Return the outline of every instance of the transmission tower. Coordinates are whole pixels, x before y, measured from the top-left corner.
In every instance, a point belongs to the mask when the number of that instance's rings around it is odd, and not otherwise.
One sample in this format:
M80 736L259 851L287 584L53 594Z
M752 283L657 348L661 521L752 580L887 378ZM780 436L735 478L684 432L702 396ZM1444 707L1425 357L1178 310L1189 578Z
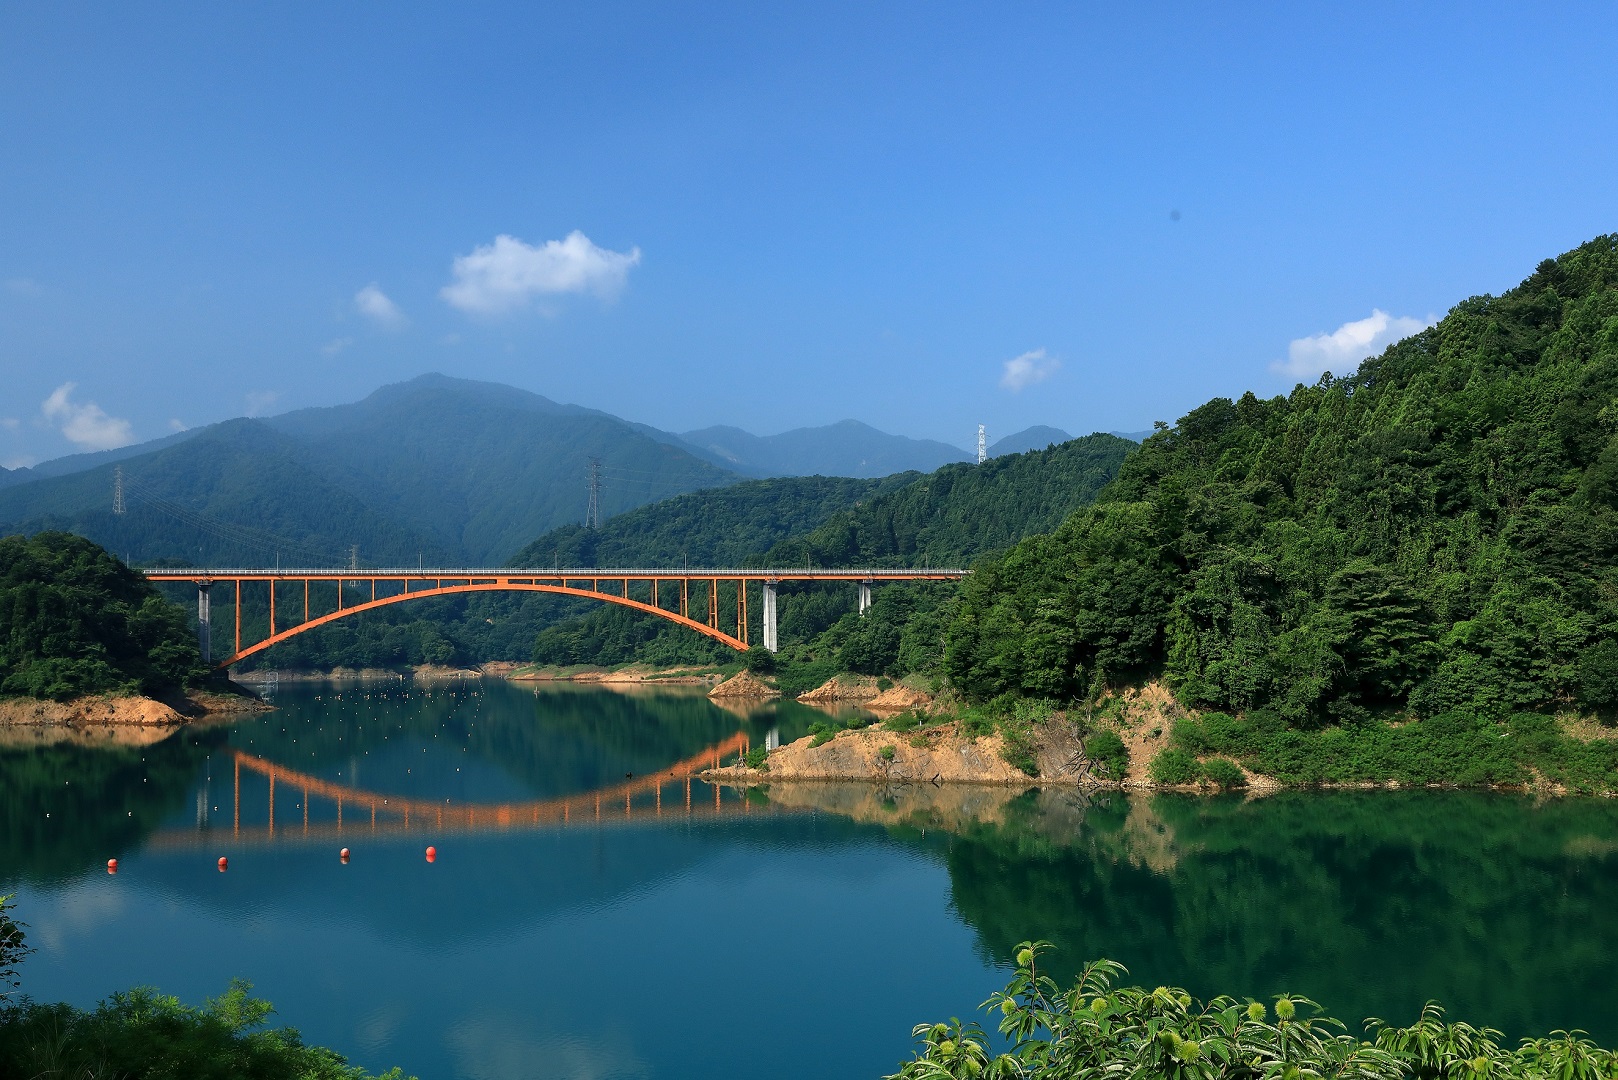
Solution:
M981 464L985 462L987 457L986 446L986 430L983 424L978 425L977 440L977 463Z
M114 475L114 483L112 512L116 515L123 515L126 511L124 495L123 473L121 466L115 466Z
M356 544L351 546L349 556L349 568L352 570L358 570L358 555L359 545Z
M599 500L601 460L593 457L589 459L589 492L585 528L594 530L600 528L600 511Z

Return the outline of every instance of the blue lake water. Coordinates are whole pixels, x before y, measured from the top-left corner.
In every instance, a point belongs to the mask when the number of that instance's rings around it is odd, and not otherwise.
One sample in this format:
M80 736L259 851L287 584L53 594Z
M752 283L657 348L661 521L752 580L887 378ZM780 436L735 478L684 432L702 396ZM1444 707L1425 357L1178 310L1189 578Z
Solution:
M183 731L147 746L21 745L0 749L0 892L15 892L37 952L22 967L26 993L85 1005L143 983L197 1003L242 976L277 1006L279 1021L375 1070L397 1064L420 1077L876 1077L907 1056L913 1023L970 1013L1006 976L1005 958L1022 938L1050 938L1065 969L1102 954L1127 963L1137 981L1244 995L1302 992L1345 1019L1409 1018L1426 998L1442 998L1456 1016L1521 1035L1574 1026L1618 1044L1618 802L1450 793L1296 793L1261 799L1085 796L1070 791L830 785L720 792L686 774L747 744L798 737L819 714L790 703L731 713L693 694L483 682L411 688L383 684L282 688L274 712Z

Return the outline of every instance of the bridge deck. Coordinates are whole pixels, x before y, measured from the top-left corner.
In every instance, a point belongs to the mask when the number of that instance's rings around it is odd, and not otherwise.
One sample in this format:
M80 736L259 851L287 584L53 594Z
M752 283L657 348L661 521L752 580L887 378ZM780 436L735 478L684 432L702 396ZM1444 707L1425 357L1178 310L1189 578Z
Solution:
M486 580L509 581L618 580L644 581L686 578L694 580L749 581L944 581L959 580L971 574L969 570L950 568L897 569L889 568L484 568L417 567L412 568L153 568L140 571L151 581L246 580L356 580L439 581Z

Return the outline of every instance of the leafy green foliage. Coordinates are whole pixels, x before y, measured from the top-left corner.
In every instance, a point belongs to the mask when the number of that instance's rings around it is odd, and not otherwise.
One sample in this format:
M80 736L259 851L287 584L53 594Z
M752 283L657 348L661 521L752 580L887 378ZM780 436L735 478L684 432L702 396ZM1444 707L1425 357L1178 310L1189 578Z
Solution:
M1526 784L1535 773L1578 792L1618 791L1618 740L1599 739L1586 742L1563 733L1554 717L1536 713L1515 713L1502 719L1461 708L1418 721L1395 724L1378 719L1315 730L1291 729L1277 713L1255 709L1239 717L1215 711L1175 721L1170 752L1192 756L1218 753L1241 761L1257 772L1294 785L1391 781L1410 786L1441 785Z
M115 1076L141 1080L181 1076L201 1080L364 1080L371 1076L331 1050L305 1045L294 1028L264 1029L264 1024L273 1011L269 1003L249 996L251 985L237 979L226 993L197 1009L146 987L115 995L91 1012L60 1004L41 1004L26 999L0 1011L0 1073L9 1076ZM383 1075L382 1080L404 1080L396 1068Z
M967 564L981 554L1057 524L1076 508L1087 504L1114 475L1134 443L1099 433L1043 450L993 459L982 465L948 465L929 475L906 473L873 482L814 477L751 482L674 499L608 521L593 540L581 530L560 530L535 542L519 556L546 566L554 559L626 565L697 563L699 553L740 566L934 566ZM875 590L873 606L861 617L854 612L854 591L846 585L784 584L780 590L780 634L787 670L805 662L804 650L825 673L804 691L840 671L897 676L940 669L957 586L885 585ZM652 617L602 607L538 637L533 658L544 663L649 661L693 648L690 632ZM734 611L721 596L721 612Z
M1163 749L1154 756L1148 767L1151 780L1156 784L1173 786L1194 784L1203 777L1202 767L1193 755L1178 747L1170 746Z
M1269 709L1295 728L1406 710L1428 717L1459 708L1497 717L1574 701L1601 708L1618 699L1618 652L1602 645L1618 628L1618 327L1618 237L1610 235L1550 261L1505 296L1468 299L1434 327L1390 347L1347 378L1326 377L1285 397L1212 400L1146 440L1095 504L983 566L965 586L948 634L946 671L961 690L982 701L1007 692L1064 698L1161 672L1187 703L1222 709Z
M1203 778L1220 790L1225 790L1245 786L1246 778L1240 767L1228 758L1216 757L1203 762L1201 769Z
M162 598L149 583L92 542L67 533L39 533L32 537L0 537L0 694L63 699L96 692L169 693L208 675L182 612Z
M1128 766L1128 754L1126 746L1118 733L1110 729L1105 729L1095 733L1084 741L1085 752L1103 778L1120 779L1126 777Z
M10 987L0 991L0 1000L6 998L18 986L17 965L29 951L23 926L16 921L11 913L14 908L13 895L2 895L0 899L0 987Z
M1017 949L1015 974L1005 988L983 1003L1012 1049L992 1057L977 1024L921 1024L914 1029L919 1051L889 1080L939 1080L943 1078L1057 1080L1119 1076L1181 1080L1335 1077L1345 1080L1392 1080L1505 1076L1551 1080L1596 1080L1618 1074L1618 1055L1569 1032L1554 1032L1549 1038L1525 1040L1516 1051L1502 1047L1500 1031L1445 1021L1442 1008L1429 1002L1413 1026L1399 1029L1377 1019L1366 1022L1371 1039L1359 1040L1307 998L1280 994L1271 1004L1222 996L1201 1002L1182 989L1162 986L1152 989L1116 985L1124 966L1105 959L1085 964L1072 987L1064 991L1043 969L1040 958L1049 945L1026 941Z

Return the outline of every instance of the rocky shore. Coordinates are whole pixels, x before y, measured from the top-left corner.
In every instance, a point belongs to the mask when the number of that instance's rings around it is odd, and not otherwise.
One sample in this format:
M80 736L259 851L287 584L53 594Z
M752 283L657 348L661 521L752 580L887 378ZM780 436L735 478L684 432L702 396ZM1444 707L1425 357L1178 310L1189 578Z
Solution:
M81 728L136 727L166 729L209 717L268 711L273 707L251 694L193 691L184 695L161 700L137 695L91 695L65 701L18 698L0 699L0 727L10 728L71 726Z

